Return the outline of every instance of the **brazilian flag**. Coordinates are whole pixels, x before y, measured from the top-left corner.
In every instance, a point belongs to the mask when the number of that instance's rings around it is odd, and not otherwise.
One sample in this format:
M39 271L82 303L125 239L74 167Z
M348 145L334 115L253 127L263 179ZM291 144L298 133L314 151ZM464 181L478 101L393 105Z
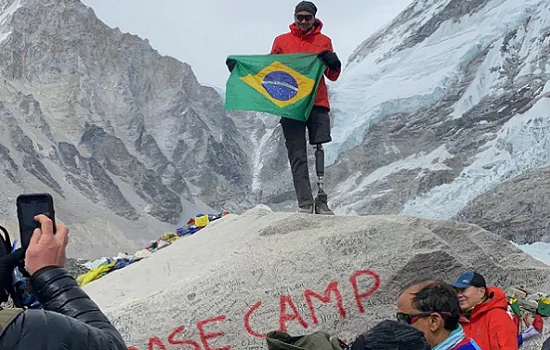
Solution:
M318 84L326 68L325 63L315 54L301 54L251 55L235 55L227 57L227 62L236 63L226 84L226 96L225 109L229 111L245 110L263 112L301 121L307 120L314 104Z

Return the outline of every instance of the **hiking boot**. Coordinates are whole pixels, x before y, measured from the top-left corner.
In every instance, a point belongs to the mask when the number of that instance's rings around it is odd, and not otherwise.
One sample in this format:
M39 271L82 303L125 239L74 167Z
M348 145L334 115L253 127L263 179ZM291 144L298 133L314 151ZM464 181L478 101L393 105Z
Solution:
M302 207L299 207L298 212L299 213L306 213L313 214L314 210L314 205L312 204L308 205L306 205Z
M328 206L327 201L327 195L323 192L324 193L319 193L317 197L315 199L315 212L316 214L325 215L336 215L332 212Z

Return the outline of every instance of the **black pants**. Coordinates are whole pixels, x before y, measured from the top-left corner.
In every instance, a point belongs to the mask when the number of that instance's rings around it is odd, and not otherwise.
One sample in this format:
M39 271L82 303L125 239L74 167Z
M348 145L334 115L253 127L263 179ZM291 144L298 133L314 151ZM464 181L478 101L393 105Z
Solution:
M281 118L280 122L282 127L293 179L295 189L299 207L303 207L314 203L309 175L307 151L306 132L306 127L309 135L309 143L313 145L325 143L332 141L330 119L327 108L319 106L314 106L307 121L303 122L287 118Z

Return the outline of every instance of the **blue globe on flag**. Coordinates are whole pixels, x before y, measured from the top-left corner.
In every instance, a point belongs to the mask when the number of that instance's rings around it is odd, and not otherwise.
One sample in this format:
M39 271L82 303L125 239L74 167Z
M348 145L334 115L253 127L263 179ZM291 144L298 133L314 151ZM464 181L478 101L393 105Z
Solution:
M267 74L262 81L262 85L269 95L273 98L280 101L289 101L297 95L298 91L298 83L296 79L290 74L286 72L282 71L275 71Z

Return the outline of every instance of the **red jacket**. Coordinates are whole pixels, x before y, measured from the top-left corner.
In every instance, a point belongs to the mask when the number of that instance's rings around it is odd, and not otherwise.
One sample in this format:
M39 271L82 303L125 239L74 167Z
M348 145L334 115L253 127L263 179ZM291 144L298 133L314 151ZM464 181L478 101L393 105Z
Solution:
M495 287L490 287L487 291L489 296L488 300L478 305L471 311L469 320L464 317L461 318L460 322L464 329L465 334L473 339L479 346L483 350L518 350L517 330L514 321L507 312L508 302L505 294L502 289Z
M312 29L308 32L304 34L294 23L289 26L290 32L277 36L274 41L272 47L271 54L309 53L319 53L324 50L334 51L331 39L327 36L321 33L323 25L318 18ZM323 106L330 109L330 105L325 80L321 77L318 88L314 105L319 106ZM336 81L340 75L340 71L333 71L328 67L324 74L332 81Z

